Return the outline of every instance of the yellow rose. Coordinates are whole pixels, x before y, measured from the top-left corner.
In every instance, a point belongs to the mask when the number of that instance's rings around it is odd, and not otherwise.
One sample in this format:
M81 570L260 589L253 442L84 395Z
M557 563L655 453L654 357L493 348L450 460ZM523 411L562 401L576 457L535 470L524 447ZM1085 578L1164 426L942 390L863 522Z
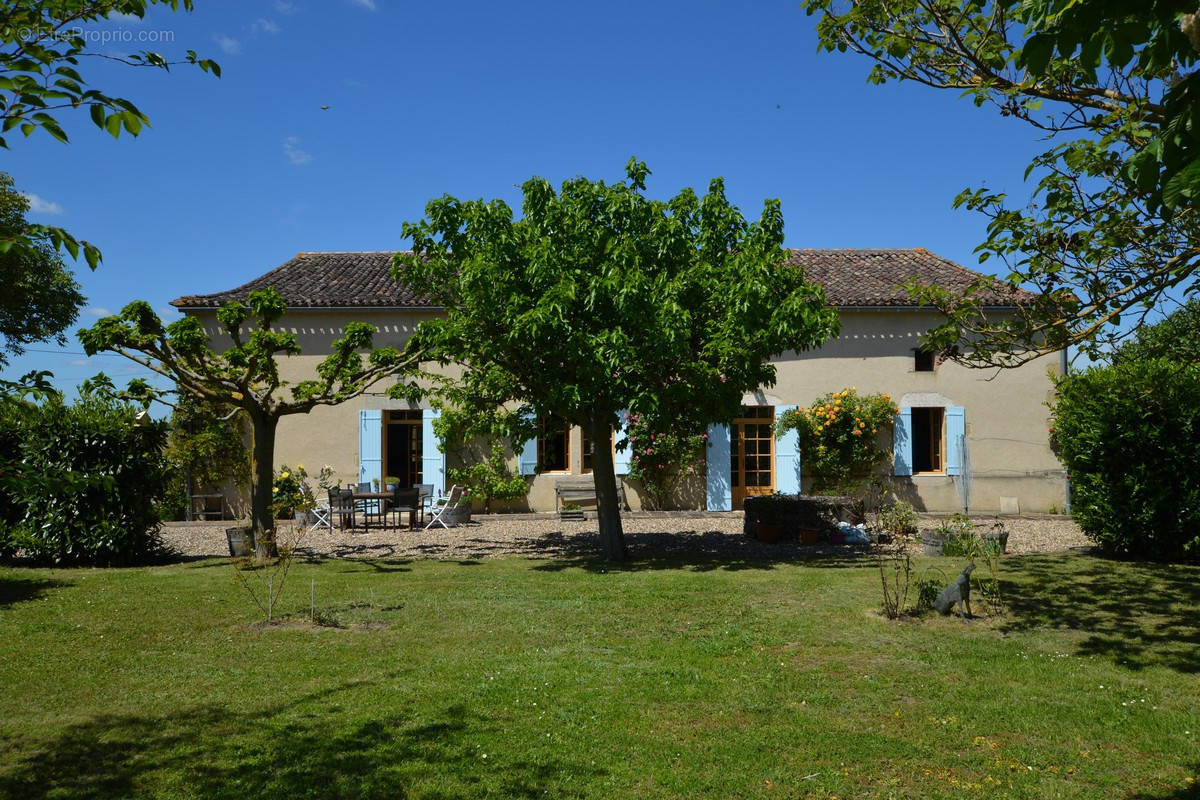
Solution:
M288 478L290 474L288 471L284 471L285 472L282 472L280 478L284 479Z

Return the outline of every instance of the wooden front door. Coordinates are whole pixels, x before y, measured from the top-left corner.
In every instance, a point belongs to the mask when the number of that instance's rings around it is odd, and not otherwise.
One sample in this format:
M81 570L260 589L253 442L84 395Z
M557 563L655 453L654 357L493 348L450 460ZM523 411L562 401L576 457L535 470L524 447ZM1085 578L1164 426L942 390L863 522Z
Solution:
M775 486L774 474L775 450L773 406L742 407L741 415L730 423L730 433L732 505L734 509L740 509L746 496L772 494Z

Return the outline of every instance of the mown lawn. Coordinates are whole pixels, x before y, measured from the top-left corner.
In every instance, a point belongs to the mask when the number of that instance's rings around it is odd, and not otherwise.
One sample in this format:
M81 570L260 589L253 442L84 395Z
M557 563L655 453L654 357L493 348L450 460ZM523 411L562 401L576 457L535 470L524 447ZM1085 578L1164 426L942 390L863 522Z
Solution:
M885 621L877 612L879 575L871 561L780 562L643 561L615 570L598 563L506 559L464 563L392 561L297 563L281 605L295 620L307 619L313 581L319 618L343 627L254 626L258 614L222 559L127 570L0 570L0 796L17 798L166 797L595 797L897 797L1196 798L1200 789L1200 568L1117 563L1080 555L1010 557L1004 584L1011 611L1004 619Z

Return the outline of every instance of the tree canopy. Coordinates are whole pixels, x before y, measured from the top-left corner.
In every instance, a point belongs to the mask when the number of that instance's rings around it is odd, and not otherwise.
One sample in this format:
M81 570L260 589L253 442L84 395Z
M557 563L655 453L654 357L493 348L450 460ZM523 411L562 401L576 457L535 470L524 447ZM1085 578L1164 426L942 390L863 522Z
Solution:
M1058 143L1032 161L1026 174L1035 180L1031 202L1018 208L1004 194L981 189L963 191L954 202L987 215L989 238L978 247L981 260L997 256L1009 270L1004 279L981 278L964 298L934 287L911 286L916 297L948 312L948 322L931 333L931 344L945 349L959 343L957 359L977 365L1013 365L1072 344L1093 350L1134 328L1167 297L1194 293L1200 248L1194 202L1200 194L1200 82L1195 66L1200 52L1200 20L1195 4L1176 0L1118 0L1114 2L1061 2L1057 0L805 0L808 13L817 14L820 48L861 53L874 61L870 81L912 80L935 88L955 90L1050 135ZM979 290L1003 288L1037 289L1039 298L1019 303L1016 314L987 315L977 299Z
M35 342L51 340L61 344L66 342L65 330L74 322L85 299L71 273L47 237L35 234L28 237L27 246L0 252L0 285L5 289L0 295L0 368L7 363L7 356L21 354L26 346ZM14 189L12 177L0 171L0 239L24 235L28 228L25 215L29 210L29 201Z
M87 37L83 26L121 16L143 18L152 5L191 12L193 0L55 0L51 2L29 2L25 0L0 0L0 148L9 148L9 133L15 129L27 137L40 130L64 143L69 140L59 118L62 112L86 109L93 124L117 138L124 132L135 137L150 121L132 102L93 85L82 73L82 64L90 59L129 66L167 70L174 65L186 62L219 77L220 65L189 50L182 59L174 61L149 49L121 55L94 46L97 40ZM0 252L16 249L36 249L46 240L56 249L65 248L74 259L82 252L88 265L94 269L102 256L96 245L78 239L58 226L28 225L24 230L4 231L0 238Z
M252 433L251 482L251 524L257 532L272 532L271 496L275 434L278 421L283 416L306 413L318 406L338 404L362 394L385 379L414 371L420 359L390 346L373 349L374 326L357 321L346 324L343 336L332 343L332 352L316 366L316 377L291 384L280 377L278 358L299 355L302 350L294 333L273 328L288 308L274 288L250 292L246 303L231 301L217 311L217 319L231 346L218 353L199 319L190 315L164 326L148 303L136 300L125 307L119 315L102 318L91 328L77 333L89 356L101 351L115 352L173 381L177 392L212 406L227 406L244 411Z
M704 197L687 188L666 202L645 197L646 165L631 158L623 182L609 184L580 177L564 181L557 191L549 181L536 177L524 182L521 219L502 200L461 201L447 195L429 202L424 220L402 226L414 250L396 256L394 276L445 308L445 317L422 322L413 339L432 361L461 365L460 375L444 379L436 390L448 403L463 407L487 432L507 431L524 440L534 435L533 416L556 416L590 431L602 546L607 559L625 558L611 447L620 411L673 415L681 427L692 429L734 417L744 393L774 384L775 369L767 360L781 352L817 347L838 330L837 314L799 270L784 264L782 216L778 200L766 200L760 219L749 223L726 198L722 179L714 179Z

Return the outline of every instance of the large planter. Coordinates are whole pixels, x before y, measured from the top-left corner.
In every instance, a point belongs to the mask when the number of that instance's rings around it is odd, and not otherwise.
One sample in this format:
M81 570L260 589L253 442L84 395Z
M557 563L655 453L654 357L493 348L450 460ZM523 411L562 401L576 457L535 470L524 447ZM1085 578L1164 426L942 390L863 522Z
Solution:
M924 555L935 556L943 556L946 540L946 534L932 530L921 530L920 537Z
M748 537L757 538L759 527L765 524L782 524L782 540L789 541L798 540L807 543L815 537L827 536L835 530L839 521L846 521L855 524L863 521L862 502L858 498L797 495L764 495L747 497L743 503L744 514L743 531Z
M1008 531L1004 530L997 531L993 530L980 534L980 537L985 545L998 554L1006 553L1007 543L1009 535Z
M443 513L442 519L449 525L453 526L471 522L471 506L465 502L459 505L448 509Z
M249 557L255 553L255 537L252 529L240 527L226 528L228 546L231 557Z

